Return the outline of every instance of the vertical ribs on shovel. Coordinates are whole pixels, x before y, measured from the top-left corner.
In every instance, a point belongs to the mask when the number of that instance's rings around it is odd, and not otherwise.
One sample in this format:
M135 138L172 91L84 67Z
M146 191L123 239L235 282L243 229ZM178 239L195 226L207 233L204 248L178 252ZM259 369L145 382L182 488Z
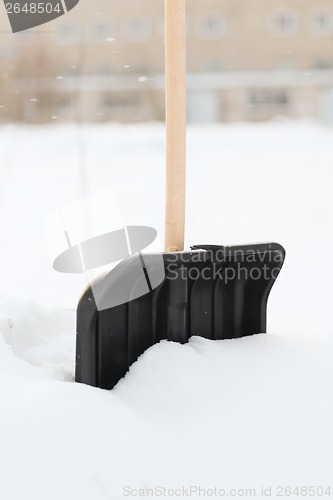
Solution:
M235 338L266 332L266 310L269 293L284 262L285 250L277 243L226 247L215 245L196 245L184 253L186 128L186 111L185 0L165 0L166 36L166 104L167 160L166 219L165 254L135 254L122 261L114 270L87 289L79 301L77 315L76 381L110 390L125 374L133 362L148 348L163 339L184 343L194 334L213 340ZM112 301L120 295L129 297L126 301ZM113 307L107 307L108 303L114 303Z

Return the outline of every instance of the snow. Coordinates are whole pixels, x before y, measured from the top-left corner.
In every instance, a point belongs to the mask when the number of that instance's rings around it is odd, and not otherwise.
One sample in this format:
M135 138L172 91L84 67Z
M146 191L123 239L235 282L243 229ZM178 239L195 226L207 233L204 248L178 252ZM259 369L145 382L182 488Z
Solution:
M164 179L164 128L161 124L84 126L71 125L39 127L1 126L0 131L0 221L1 225L0 294L0 498L6 500L90 500L126 498L123 488L188 487L194 484L203 488L255 488L259 499L262 486L273 485L271 498L277 498L275 486L332 486L333 346L330 284L333 276L331 253L333 210L331 200L333 147L331 128L310 122L285 122L280 123L189 126L188 139L187 245L204 243L223 244L277 241L287 249L287 260L269 299L268 335L214 343L194 336L186 346L163 342L147 351L111 393L74 383L75 305L85 285L84 276L56 274L49 259L45 237L45 221L49 213L79 196L110 187L115 194L125 223L154 226L160 234L151 249L161 250L163 241ZM193 491L191 498L201 498Z

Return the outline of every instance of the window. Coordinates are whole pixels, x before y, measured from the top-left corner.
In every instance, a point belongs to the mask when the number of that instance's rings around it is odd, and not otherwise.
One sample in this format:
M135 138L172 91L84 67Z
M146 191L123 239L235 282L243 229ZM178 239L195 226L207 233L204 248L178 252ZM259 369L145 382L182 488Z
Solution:
M278 108L283 109L287 107L289 103L289 96L287 90L273 89L252 89L249 94L249 103L254 109L271 108Z
M223 66L220 60L218 59L209 59L203 64L202 69L204 72L217 73L223 70Z
M319 59L315 60L313 65L314 69L319 70L325 70L332 69L333 65L333 58L332 61L331 61L323 59Z
M53 108L54 114L56 114L64 109L69 108L74 101L74 99L72 95L66 93L62 94L54 95L52 101L53 99Z
M199 20L197 22L196 32L200 38L208 40L217 40L222 38L226 36L227 32L227 23L225 17L218 13L209 13Z
M13 59L15 57L16 53L15 47L13 46L7 45L9 46L4 46L0 47L0 59L9 60Z
M280 37L291 37L296 36L299 28L299 21L298 16L295 12L291 11L280 10L275 13L272 17L270 21L270 31L273 36Z
M79 41L81 33L81 25L74 21L63 21L58 27L55 33L57 41L61 43L67 44L71 44L76 43Z
M116 28L115 24L111 21L102 17L98 17L93 23L92 28L92 34L95 41L100 42L104 42L115 39L116 33Z
M134 18L126 22L124 29L124 33L127 40L134 42L145 42L149 40L151 36L152 30L152 24L149 18L143 17L137 17L139 18Z
M297 70L298 68L297 59L295 59L290 57L286 57L278 60L276 62L273 67L277 70L282 71L288 71Z
M313 15L310 21L310 29L311 33L315 36L324 37L333 34L333 17L328 13L322 12L318 12Z
M104 64L102 63L98 64L94 67L92 69L91 73L97 75L109 75L113 73L114 71L114 67L110 64L106 62Z

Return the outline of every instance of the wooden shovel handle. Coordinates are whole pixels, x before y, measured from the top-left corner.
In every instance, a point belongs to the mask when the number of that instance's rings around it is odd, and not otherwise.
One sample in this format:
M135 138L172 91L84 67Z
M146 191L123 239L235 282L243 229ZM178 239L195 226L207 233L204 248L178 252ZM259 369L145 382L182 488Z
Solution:
M165 251L184 251L185 217L186 166L186 0L165 0L165 38L166 84L166 140L167 144L166 153L166 206L165 229Z

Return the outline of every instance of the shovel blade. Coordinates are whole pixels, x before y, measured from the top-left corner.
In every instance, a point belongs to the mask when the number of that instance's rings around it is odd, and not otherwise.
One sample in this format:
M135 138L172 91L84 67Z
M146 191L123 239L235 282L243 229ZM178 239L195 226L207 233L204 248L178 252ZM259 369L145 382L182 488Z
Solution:
M77 313L76 381L105 389L112 389L126 373L133 362L148 348L164 339L182 343L187 342L191 336L196 335L212 340L231 339L266 332L266 312L269 293L283 265L285 254L284 248L275 243L227 247L209 245L193 246L191 252L169 253L162 254L165 272L163 282L140 297L109 309L98 310L91 287L87 289L80 300ZM132 267L131 260L134 256L120 264L117 268L100 281L100 292L106 296L116 294L119 287L119 275L128 282ZM161 254L144 256L145 271L142 275L146 278L152 275L161 258ZM113 280L113 272L117 278Z

